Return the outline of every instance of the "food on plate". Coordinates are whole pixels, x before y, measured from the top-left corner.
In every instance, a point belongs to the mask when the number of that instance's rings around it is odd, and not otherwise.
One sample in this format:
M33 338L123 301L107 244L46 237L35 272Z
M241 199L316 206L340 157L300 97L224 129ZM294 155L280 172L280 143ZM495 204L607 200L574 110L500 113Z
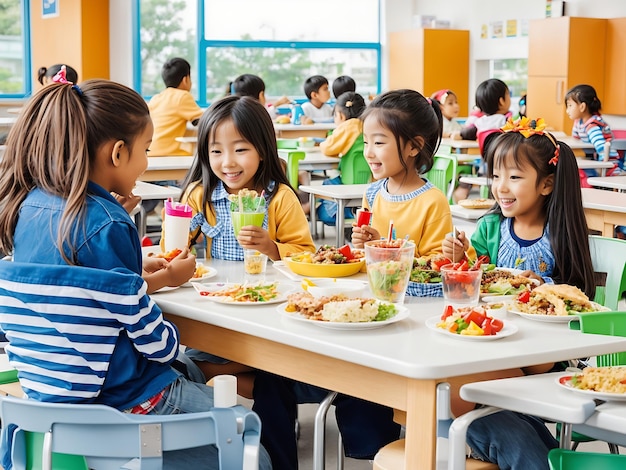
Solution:
M266 302L275 299L279 294L277 287L277 283L258 283L254 284L234 284L226 286L222 289L210 291L199 291L200 295L210 297L218 297L225 301L232 302Z
M410 274L412 264L411 260L388 260L367 264L367 270L370 288L376 298L392 302L397 300L401 294L406 290L408 279L407 274Z
M441 317L441 322L436 325L439 328L444 329L451 333L463 335L480 336L487 336L496 335L504 326L503 321L488 315L487 311L482 306L455 308L449 304L445 309Z
M230 212L264 212L265 202L265 198L257 193L257 191L243 188L236 194L231 194L228 196L230 203Z
M534 281L529 278L514 274L508 270L495 268L492 270L487 270L483 272L481 283L481 293L487 293L499 295L511 295L518 294L527 290L531 290L534 286Z
M379 302L370 298L349 298L344 295L335 295L327 297L315 297L306 291L288 295L288 301L285 311L299 314L311 320L350 323L380 321L387 320L395 316L398 312L397 308L392 304Z
M468 199L460 200L457 204L464 208L471 209L489 209L495 204L495 200L489 199L475 198L477 199Z
M164 253L149 253L148 256L149 257L163 258L167 260L167 261L171 261L182 252L182 250L177 248Z
M364 256L363 252L360 250L352 250L349 245L345 245L339 248L329 245L321 245L315 253L305 252L291 255L291 260L303 263L326 264L341 264L357 262L361 262Z
M275 119L275 123L280 124L290 124L291 121L289 116L283 115L284 116L280 116Z
M194 274L192 277L193 279L197 279L201 278L210 272L208 268L205 265L201 264L197 264L196 267Z
M572 377L570 383L574 387L578 389L598 392L611 393L617 393L626 394L626 367L587 367Z
M577 287L565 284L554 285L552 284L543 284L530 291L525 291L519 294L515 302L513 302L512 307L519 312L531 314L565 316L572 314L591 312L597 311L597 307L589 301L588 297Z
M441 277L440 268L445 265L451 264L451 260L441 254L435 254L433 255L420 257L413 260L413 264L410 276L410 281L421 283L437 283L441 282Z

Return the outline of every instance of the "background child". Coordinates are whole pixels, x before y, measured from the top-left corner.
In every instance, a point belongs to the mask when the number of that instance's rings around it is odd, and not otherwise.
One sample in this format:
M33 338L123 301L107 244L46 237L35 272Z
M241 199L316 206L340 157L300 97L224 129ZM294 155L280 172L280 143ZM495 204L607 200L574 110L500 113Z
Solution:
M60 72L61 68L64 64L53 64L49 68L43 67L39 67L37 75L37 79L41 85L45 86L52 82L52 78L58 73ZM76 70L72 66L65 65L66 69L66 79L73 83L78 83L78 75Z
M243 249L248 248L258 250L276 261L289 253L315 250L306 219L294 190L290 186L280 163L273 124L268 114L257 99L249 97L229 96L215 102L202 117L198 126L198 144L197 157L183 184L182 202L187 202L193 210L191 238L203 233L207 241L207 257L231 260L243 260ZM259 195L263 192L266 200L267 213L262 227L246 226L241 229L239 237L235 238L231 222L229 194L237 194L242 189L256 190Z
M231 89L232 93L241 96L250 96L259 100L266 108L272 119L276 119L277 115L276 107L291 103L291 100L286 96L281 97L273 103L267 103L265 95L265 83L259 76L251 74L244 74L237 77L231 84Z
M343 93L350 92L356 92L356 83L352 77L345 75L337 77L332 84L332 89L333 95L337 100Z
M127 194L133 187L136 179L147 167L147 152L151 142L153 128L147 105L140 95L125 86L105 80L89 80L79 86L66 83L52 84L43 88L27 102L8 138L6 151L0 165L0 250L13 253L14 261L45 265L64 265L90 267L103 272L103 277L89 279L89 288L97 290L98 284L109 280L104 274L117 269L140 275L142 257L137 231L127 213L110 193ZM54 322L48 318L44 326L50 331L46 338L57 337L60 343L69 344L79 357L74 360L62 360L53 354L47 354L45 362L35 359L50 351L50 341L40 342L36 334L19 343L20 349L27 348L25 368L49 369L49 374L29 374L30 387L48 392L29 398L80 403L99 403L137 414L159 414L190 413L209 410L213 404L213 389L203 384L191 382L171 367L179 350L177 327L162 318L161 310L145 295L145 286L138 285L137 298L128 296L129 308L145 303L139 314L124 319L122 314L100 319L111 326L98 338L93 338L86 344L82 334L68 334L67 322L73 318L77 322L85 321L83 312ZM206 465L208 458L211 468L218 468L216 447L211 446L185 450L184 461L193 468ZM60 370L69 387L50 387L50 377L58 376ZM98 372L76 364L88 364L97 356L102 362ZM81 397L76 391L84 390L84 383L97 384L97 390ZM24 330L19 320L12 320L16 342ZM174 457L168 464L180 469L181 461ZM42 275L34 267L33 278L36 283ZM37 319L24 317L24 321L37 323ZM264 468L271 468L263 454ZM80 351L90 352L81 359Z
M327 102L330 98L330 93L328 80L324 77L320 75L317 75L307 78L304 84L304 91L309 101L302 104L302 110L304 114L303 124L310 124L316 122L320 122L331 121L333 116L333 109Z
M180 143L175 140L176 137L181 137L185 135L187 123L191 122L195 125L204 111L198 106L190 92L192 85L190 72L191 68L189 62L182 58L173 58L163 65L161 75L165 85L166 89L151 98L148 105L154 125L154 136L150 151L150 156L190 155L191 154L180 147Z
M461 138L460 134L462 127L456 120L460 112L460 108L456 94L452 91L448 89L443 89L437 91L431 95L431 99L435 100L440 104L443 121L443 128L442 137L447 138L449 137L457 139Z
M572 131L572 137L580 139L584 142L593 144L595 151L592 157L597 160L603 159L605 151L605 145L613 139L613 135L609 126L603 118L601 114L601 103L594 88L589 85L582 84L574 87L567 92L565 97L566 103L566 111L569 117L574 121ZM612 149L609 154L610 159L618 159L618 152ZM623 162L620 162L620 168L623 167ZM595 175L595 169L591 175Z
M398 238L409 235L409 239L415 241L417 257L441 252L441 242L452 229L452 220L446 195L419 176L432 168L434 155L441 140L442 118L438 103L425 98L416 91L406 89L387 92L375 98L362 115L365 148L364 153L376 181L369 186L363 199L363 206L373 212L372 225L353 227L352 242L356 248L363 248L365 241L386 237L390 221L393 221Z
M362 122L359 118L366 107L363 97L355 92L346 92L339 97L334 108L334 120L337 125L333 132L319 146L324 155L340 158L349 152L356 151L363 155L363 143ZM337 213L337 203L323 198L317 209L318 219L328 225L335 225ZM341 175L334 178L325 180L322 184L342 184ZM344 216L349 219L352 215L351 208L346 208ZM338 169L341 173L342 160L340 160Z
M489 79L482 82L478 87L476 91L476 105L484 114L476 119L472 125L464 127L461 131L461 136L463 139L478 140L481 155L484 157L487 153L487 147L494 133L497 133L505 123L510 114L509 110L511 101L508 86L502 81L498 79ZM468 197L470 192L471 186L466 184L459 184L453 194L454 201L457 202ZM479 174L483 174L482 163L479 169Z
M505 128L507 132L495 138L488 153L488 176L493 179L492 191L497 204L494 210L479 220L476 230L472 236L472 244L478 255L488 255L497 266L527 270L522 274L545 282L565 283L576 286L592 299L595 293L595 283L586 227L582 204L577 162L571 149L544 130L543 120L531 121L525 119L514 124L510 121ZM467 442L478 458L512 469L545 468L548 450L559 445L539 419L511 412L501 412L475 421L468 429ZM462 232L457 239L448 235L443 244L444 255L458 261L470 245ZM553 364L525 368L516 374L546 372ZM513 375L511 371L503 372L502 377Z

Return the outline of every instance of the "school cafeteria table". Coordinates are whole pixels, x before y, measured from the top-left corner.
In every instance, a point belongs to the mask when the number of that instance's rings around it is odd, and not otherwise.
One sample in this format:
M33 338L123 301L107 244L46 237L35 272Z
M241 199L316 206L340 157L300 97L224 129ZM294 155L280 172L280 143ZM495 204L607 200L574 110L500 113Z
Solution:
M182 180L185 177L193 162L194 158L193 156L168 156L158 157L148 157L148 168L138 179L142 181Z
M330 130L334 129L337 125L333 122L328 123L318 123L305 125L283 124L273 124L276 132L276 136L280 138L288 138L311 137L325 138Z
M436 469L436 385L450 378L504 369L599 355L626 350L626 338L600 335L586 335L568 328L567 324L538 322L509 315L505 321L518 329L513 335L493 341L464 340L432 331L425 325L425 320L442 314L444 303L442 298L407 298L404 307L408 308L408 317L378 329L360 329L358 325L342 330L329 329L323 324L286 318L280 305L241 305L217 303L188 287L151 295L164 313L179 329L181 343L252 367L401 410L406 412L406 434L405 469ZM212 282L241 282L245 277L242 263L208 259L207 264L218 271ZM281 293L299 288L300 283L289 280L269 265L264 280L278 280Z
M626 193L622 193L592 188L582 188L582 202L586 217L588 228L599 231L606 237L614 237L614 227L618 225L622 226L626 225Z
M456 140L449 138L443 138L441 141L441 145L448 145L457 153L462 153L479 154L479 146L477 141L473 140ZM565 136L557 136L557 140L565 143L572 148L577 156L581 156L585 153L576 151L592 150L594 149L593 144L583 142L579 139L567 135Z
M586 180L591 186L603 188L617 189L621 192L626 192L626 175L622 175L618 176L598 177L590 177Z
M361 205L368 184L354 184L350 185L300 185L299 189L310 194L310 214L311 230L314 237L317 238L317 229L315 205L315 197L318 196L333 199L337 204L336 231L336 246L339 247L343 245L344 233L344 209L347 207L357 207Z
M456 204L450 206L450 211L453 218L459 218L467 220L476 221L486 213L489 209L469 209Z
M133 194L140 196L142 200L164 200L170 198L176 200L180 197L181 189L173 186L162 186L141 181L137 181L133 190ZM146 212L140 202L137 212L134 215L136 225L141 239L146 233Z
M335 157L329 157L323 154L319 148L319 147L307 148L291 149L278 149L279 157L286 161L289 152L296 151L301 151L305 152L305 159L298 161L299 169L307 172L320 171L333 169L337 169L339 164L340 159Z

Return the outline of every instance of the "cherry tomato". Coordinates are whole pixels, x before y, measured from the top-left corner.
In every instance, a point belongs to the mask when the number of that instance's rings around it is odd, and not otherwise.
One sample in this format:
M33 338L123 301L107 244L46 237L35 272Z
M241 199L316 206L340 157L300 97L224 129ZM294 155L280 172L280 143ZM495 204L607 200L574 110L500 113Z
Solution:
M354 256L351 249L349 245L346 244L339 248L338 251L340 253L348 260L350 260L354 258Z
M524 303L528 303L530 299L530 291L525 291L521 293L520 293L517 299L519 302Z
M499 319L495 318L492 318L491 324L491 328L493 333L494 334L502 330L503 326L503 321Z

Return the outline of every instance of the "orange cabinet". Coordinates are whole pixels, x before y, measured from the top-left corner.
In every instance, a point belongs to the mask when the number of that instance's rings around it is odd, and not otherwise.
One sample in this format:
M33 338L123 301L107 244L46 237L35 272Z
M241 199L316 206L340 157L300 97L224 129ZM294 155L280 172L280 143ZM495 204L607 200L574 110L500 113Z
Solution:
M469 31L465 30L433 29L417 29L390 33L389 38L389 89L408 88L416 90L428 97L434 92L440 89L447 88L456 93L460 106L460 116L468 116L469 70Z
M579 84L588 84L594 87L603 103L605 102L605 63L606 41L608 20L591 18L559 17L531 21L529 31L528 84L528 95L527 114L532 117L544 117L548 126L556 130L571 133L572 122L565 112L565 102L564 97L568 89Z
M605 72L605 91L604 95L600 97L602 104L602 112L606 114L622 115L626 115L626 18L607 19L606 55Z

